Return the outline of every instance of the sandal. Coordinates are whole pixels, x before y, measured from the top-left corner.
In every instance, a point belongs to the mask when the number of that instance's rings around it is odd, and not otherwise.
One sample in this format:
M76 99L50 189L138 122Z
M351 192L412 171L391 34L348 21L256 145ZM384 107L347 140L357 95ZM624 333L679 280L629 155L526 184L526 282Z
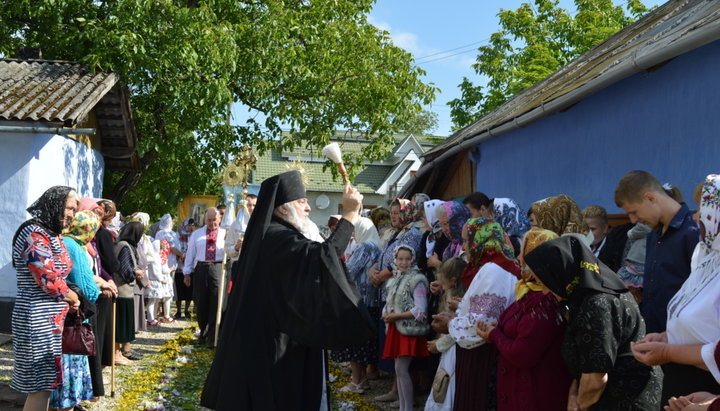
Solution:
M359 387L364 390L368 390L371 388L368 379L366 378L356 385Z
M130 351L123 351L122 354L125 358L130 360L137 361L142 359L142 356L138 354L132 350L128 350Z
M160 322L165 323L174 323L175 321L175 319L171 317L160 318Z
M153 320L147 322L147 325L150 326L154 327L159 325L159 321L157 319L153 319Z
M352 382L350 382L339 390L341 392L348 392L353 393L360 394L364 393L364 389L360 387L360 384L356 384Z

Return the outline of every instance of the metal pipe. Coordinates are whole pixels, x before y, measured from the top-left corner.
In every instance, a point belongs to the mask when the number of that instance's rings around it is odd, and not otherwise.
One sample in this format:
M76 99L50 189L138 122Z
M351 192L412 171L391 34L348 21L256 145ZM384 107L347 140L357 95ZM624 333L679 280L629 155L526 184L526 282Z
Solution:
M0 126L0 133L19 133L42 134L69 135L96 135L96 129L92 128L68 128L25 126Z

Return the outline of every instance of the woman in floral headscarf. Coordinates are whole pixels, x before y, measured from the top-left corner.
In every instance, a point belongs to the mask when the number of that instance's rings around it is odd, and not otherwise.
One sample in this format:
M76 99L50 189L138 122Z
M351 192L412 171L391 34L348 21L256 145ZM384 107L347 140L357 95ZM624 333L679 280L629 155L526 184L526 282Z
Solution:
M670 301L668 307L667 332L648 334L642 343L632 348L636 358L649 365L662 364L670 362L687 363L671 357L657 359L653 358L658 352L673 351L681 353L701 350L698 346L703 345L702 356L706 363L712 363L715 342L720 339L720 320L717 309L720 304L720 175L711 175L707 176L699 191L697 189L695 201L701 205L695 217L699 227L701 240L696 245L691 264L691 273L680 289ZM710 367L712 373L686 365L673 364L670 372L665 374L666 379L671 376L670 384L664 383L663 388L664 397L683 395L695 391L717 391L716 381L720 381L720 371L715 367ZM672 346L685 346L668 348Z
M370 211L370 217L378 232L381 241L380 248L384 249L388 241L396 230L394 230L391 222L390 211L384 207L376 207Z
M450 243L442 252L441 256L443 261L459 256L462 250L462 230L467 221L470 217L470 213L467 207L460 203L453 201L444 202L441 207L436 208L436 215L440 224L443 233Z
M567 410L567 395L571 380L561 355L561 349L566 323L557 300L552 294L542 292L542 287L533 281L532 272L523 262L523 256L529 253L542 243L558 237L554 232L534 227L523 238L521 259L523 278L516 283L516 301L501 314L497 326L483 322L478 322L477 332L484 340L495 345L499 351L498 364L497 387L498 411L532 410Z
M73 268L66 279L80 288L86 305L81 308L85 314L95 313L95 302L100 294L100 290L94 279L94 274L90 260L90 255L87 248L100 226L100 219L97 214L89 210L83 210L75 214L69 226L63 231L65 244L73 262ZM71 408L85 400L89 400L94 397L91 373L87 356L79 355L63 354L63 370L64 382L61 388L52 392L50 400L50 408L56 409ZM94 377L102 380L102 375Z
M552 231L560 236L565 235L571 235L575 236L588 246L592 243L592 234L582 215L581 211L573 199L567 195L564 194L547 198L536 202L531 205L532 214L539 227Z
M516 255L520 255L520 244L526 232L530 230L530 223L525 212L513 199L507 198L493 198L493 205L495 221L499 223L508 236L514 248Z
M467 290L457 309L457 316L451 319L447 325L448 331L457 344L456 359L456 375L455 410L478 410L495 409L496 403L495 383L497 351L494 345L486 343L476 332L476 325L478 321L490 323L497 322L501 314L515 299L515 284L521 268L514 258L512 249L505 240L505 234L500 225L493 220L482 218L473 218L468 220L462 232L464 250L468 258L468 264L461 278Z

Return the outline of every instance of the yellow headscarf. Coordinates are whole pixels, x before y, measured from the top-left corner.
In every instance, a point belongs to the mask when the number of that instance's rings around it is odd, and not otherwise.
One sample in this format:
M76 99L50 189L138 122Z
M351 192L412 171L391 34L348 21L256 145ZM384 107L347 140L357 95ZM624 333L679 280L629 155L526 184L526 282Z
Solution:
M73 218L69 226L63 230L63 234L65 237L72 238L78 242L82 246L86 248L88 243L93 239L101 223L100 217L94 212L90 210L85 210L75 213Z
M541 291L543 287L533 281L526 281L532 272L528 266L524 263L524 256L528 254L541 244L552 239L558 238L557 234L551 231L537 227L534 227L528 231L523 239L521 250L521 255L520 259L522 267L522 276L523 278L516 283L516 300L520 300L530 291Z

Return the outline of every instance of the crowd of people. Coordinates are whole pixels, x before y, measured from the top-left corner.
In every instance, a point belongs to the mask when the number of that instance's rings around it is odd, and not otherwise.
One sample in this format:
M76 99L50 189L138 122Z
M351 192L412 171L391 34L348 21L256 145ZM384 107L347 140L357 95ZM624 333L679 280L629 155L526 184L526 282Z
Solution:
M208 208L203 227L195 230L192 218L182 222L176 234L169 214L151 227L147 213L132 213L122 224L112 201L80 199L70 187L52 187L27 210L34 217L21 225L13 240L13 262L18 274L18 294L12 321L16 360L11 387L28 395L26 409L68 408L103 395L102 366L128 364L139 356L130 347L137 331L183 316L189 316L189 300L195 301L200 342L219 349L203 393L204 405L226 410L243 403L243 409L323 408L320 398L323 348L330 348L332 361L349 364L352 379L341 391L364 393L382 372L394 374L393 389L374 398L402 411L412 410L417 394L426 393L425 410L659 410L719 409L720 353L717 311L720 281L720 176L709 175L692 194L700 209L691 212L679 191L643 171L630 171L617 184L614 202L626 212L631 222L610 227L605 208L592 204L582 209L565 194L535 201L526 212L514 200L471 193L461 201L433 199L421 193L360 214L362 196L348 185L343 198L344 215L333 216L325 231L306 219L310 209L298 175L287 172L264 182L256 216L254 195L240 207L234 223L221 227L223 209ZM96 334L96 356L62 354L62 329L67 313L83 311ZM215 341L219 294L230 294L220 340ZM222 289L222 263L227 256L230 285ZM283 397L274 396L275 383L285 388ZM248 314L262 306L268 317ZM171 317L171 299L176 298L176 314ZM284 255L301 259L290 265Z
M214 290L209 290L207 276L224 256L224 231L218 227L220 212L214 208L207 211L203 230L195 230L193 218L186 218L175 232L172 218L168 213L152 226L148 213L136 212L122 219L112 200L82 198L70 187L56 186L47 190L28 210L32 217L18 228L13 239L13 265L17 272L18 292L12 318L12 329L15 358L11 388L28 395L25 406L26 410L82 409L81 401L96 401L105 394L102 370L107 365L127 366L142 358L131 346L138 331L152 329L191 316L190 304L194 299L202 340L213 334L215 306L207 306L217 295L217 283ZM63 330L66 323L78 315L91 326L94 337L94 355L63 354ZM218 254L212 256L199 247L212 248ZM242 240L230 246L236 255ZM172 315L171 302L176 299L176 312ZM250 197L246 203L254 204Z
M389 407L412 411L417 391L428 392L425 410L645 410L720 409L720 403L711 392L720 393L717 317L720 256L720 176L711 175L695 189L694 199L701 208L691 213L677 187L661 185L653 175L643 171L631 171L618 182L614 202L626 211L630 221L611 228L605 208L590 204L582 210L569 195L559 195L532 202L527 213L511 198L491 198L480 192L471 193L461 201L445 201L418 194L411 199L395 199L388 209L376 208L369 213L373 226L359 219L355 239L343 254L348 270L377 324L377 337L331 353L334 361L350 363L352 379L341 391L364 393L380 370L396 374L392 390L374 398L378 401L395 402Z

